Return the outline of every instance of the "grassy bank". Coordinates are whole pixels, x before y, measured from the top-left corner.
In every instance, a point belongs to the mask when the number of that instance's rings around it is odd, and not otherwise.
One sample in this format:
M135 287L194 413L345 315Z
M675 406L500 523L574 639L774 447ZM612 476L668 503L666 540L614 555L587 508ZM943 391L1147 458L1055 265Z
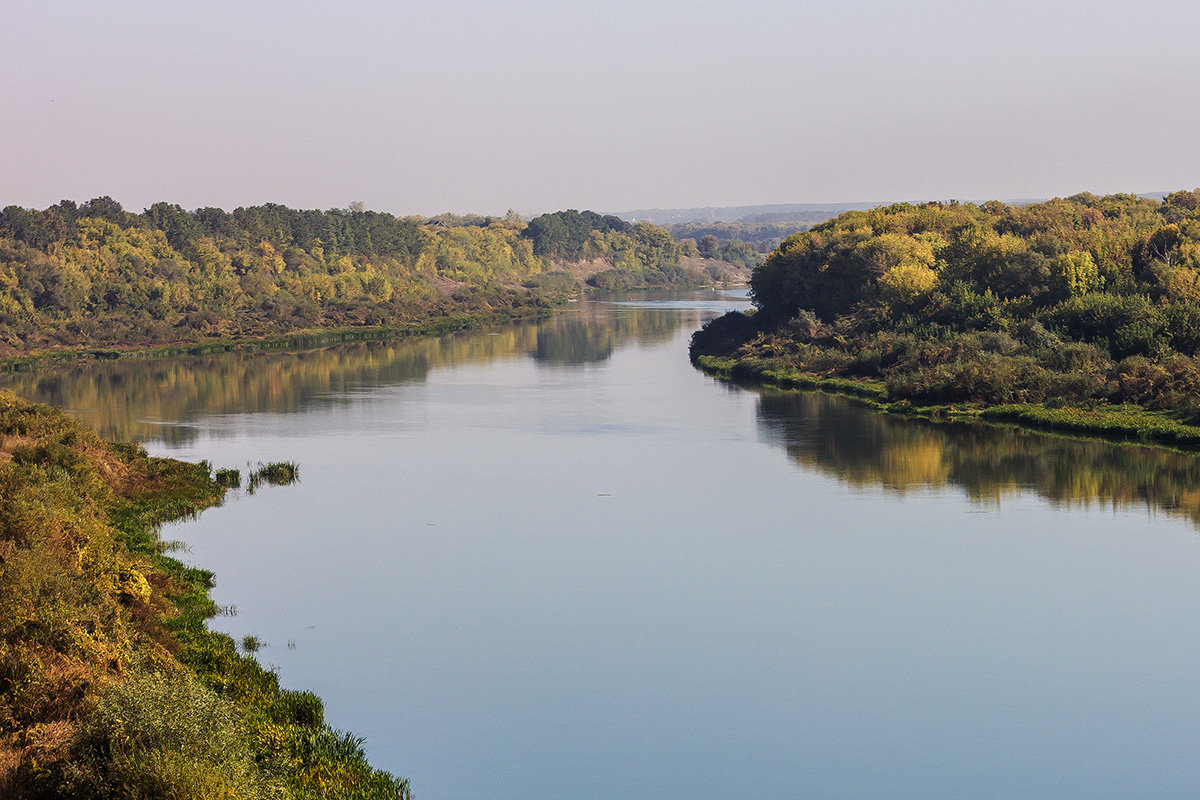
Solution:
M1179 422L1164 412L1148 410L1134 404L1088 406L1055 402L1043 403L1013 403L988 406L972 403L917 405L905 400L890 399L885 381L821 376L789 369L778 360L755 357L738 358L696 354L695 365L708 374L740 384L770 386L783 389L822 391L856 398L882 412L927 419L977 420L1018 425L1024 428L1120 441L1134 441L1189 450L1200 449L1200 427Z
M367 764L360 739L329 727L317 696L281 688L277 676L205 623L219 611L209 595L215 576L175 560L156 532L163 522L191 515L220 502L233 477L227 470L214 477L209 466L148 457L141 447L106 443L59 411L0 393L0 796L28 798L406 798L408 784ZM294 475L294 465L274 465L249 478L269 484Z
M178 343L115 347L95 347L79 346L48 349L0 359L0 372L26 371L52 365L92 360L131 359L152 359L186 355L203 355L234 351L254 352L305 349L349 342L370 341L385 341L413 336L438 335L496 325L547 318L554 312L554 307L548 305L519 308L458 313L395 325L360 327L312 328L276 335L255 335L202 338Z
M886 387L880 381L856 380L833 377L825 377L788 370L778 362L762 358L748 358L738 359L726 357L700 355L695 363L708 374L739 383L755 383L787 389L820 390L879 402L886 398Z

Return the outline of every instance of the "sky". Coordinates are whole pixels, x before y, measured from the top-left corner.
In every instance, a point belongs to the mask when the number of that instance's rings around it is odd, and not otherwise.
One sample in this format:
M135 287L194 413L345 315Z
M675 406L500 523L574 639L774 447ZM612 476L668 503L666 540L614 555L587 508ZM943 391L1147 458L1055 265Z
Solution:
M0 0L0 204L33 207L109 195L136 212L157 201L227 208L269 202L304 208L344 207L353 202L397 214L540 212L569 208L621 211L633 208L917 200L983 200L1171 190L1200 187L1200 5L1186 2L858 0L573 2L536 0L438 2L210 0L194 3Z

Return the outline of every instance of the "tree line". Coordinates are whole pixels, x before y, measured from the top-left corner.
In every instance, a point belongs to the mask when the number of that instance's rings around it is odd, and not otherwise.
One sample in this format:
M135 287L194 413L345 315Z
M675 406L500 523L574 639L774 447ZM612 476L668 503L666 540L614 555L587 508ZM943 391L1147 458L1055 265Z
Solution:
M170 203L156 203L140 213L132 213L107 196L79 204L68 200L40 211L12 206L0 210L0 350L14 352L53 345L169 342L197 337L271 333L316 327L403 324L440 315L545 307L552 294L578 290L581 285L572 262L596 261L583 277L609 272L591 283L605 288L709 282L713 276L680 267L680 248L665 230L649 224L632 225L584 211L542 215L526 223L512 212L504 218L450 215L435 218L399 217L353 205L348 209L298 210L275 204L234 209L204 208L187 211Z
M690 222L671 225L669 230L678 240L693 239L697 244L703 257L719 259L725 250L755 255L753 263L747 264L752 267L762 262L762 256L769 253L790 235L807 229L810 224L796 221L768 222L748 222L744 220L733 222Z

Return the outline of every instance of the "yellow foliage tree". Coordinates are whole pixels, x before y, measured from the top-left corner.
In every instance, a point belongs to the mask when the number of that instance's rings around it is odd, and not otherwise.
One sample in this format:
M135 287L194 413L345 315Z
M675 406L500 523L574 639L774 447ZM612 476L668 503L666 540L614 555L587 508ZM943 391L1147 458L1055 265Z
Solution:
M1099 290L1103 285L1104 281L1094 260L1090 253L1074 251L1062 254L1054 258L1051 264L1052 279L1059 292L1067 296L1077 296Z
M938 284L938 274L928 265L918 262L908 262L891 268L877 280L883 299L891 305L900 306L910 305L918 299L931 293Z
M274 246L264 239L260 243L259 247L262 264L265 271L278 275L283 273L286 268L286 263L284 259Z

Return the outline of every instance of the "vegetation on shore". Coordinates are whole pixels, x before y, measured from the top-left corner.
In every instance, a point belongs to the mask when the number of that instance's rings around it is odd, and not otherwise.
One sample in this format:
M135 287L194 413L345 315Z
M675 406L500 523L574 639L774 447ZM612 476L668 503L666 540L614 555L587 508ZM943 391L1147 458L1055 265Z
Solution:
M1147 440L1186 448L1200 443L1200 194L1182 190L1157 201L1130 195L1082 195L1019 207L999 203L898 205L844 214L785 240L754 273L750 284L756 311L717 318L693 337L692 358L701 367L739 379L826 389L868 397L887 410L929 415L972 414L1041 428Z
M547 318L552 314L550 307L530 306L525 308L455 313L401 325L392 325L301 329L275 335L241 336L230 335L174 344L91 346L80 345L38 350L20 355L0 357L0 373L15 373L39 371L52 366L92 361L104 362L119 359L151 360L184 356L201 356L233 352L254 353L303 350L354 342L375 342L417 337L430 337L483 327Z
M226 211L210 207L187 212L178 206L159 202L137 215L104 196L79 205L69 200L41 211L10 206L0 211L0 357L67 347L147 346L290 335L298 331L371 328L396 332L434 330L466 320L545 313L563 297L586 289L700 284L739 278L739 266L710 259L690 260L664 228L572 211L543 215L527 223L513 213L503 218L444 215L438 218L401 218L354 206L330 211L296 210L273 204Z
M157 535L158 525L220 502L226 487L241 480L229 470L214 476L208 466L150 457L138 446L106 443L56 409L26 402L0 392L0 797L109 799L211 797L246 798L407 798L407 782L373 769L364 758L362 740L327 725L320 699L310 693L281 689L276 675L237 649L231 637L208 630L205 622L219 611L209 596L213 574L177 562ZM285 483L295 478L295 464L274 464L252 471L250 484Z

